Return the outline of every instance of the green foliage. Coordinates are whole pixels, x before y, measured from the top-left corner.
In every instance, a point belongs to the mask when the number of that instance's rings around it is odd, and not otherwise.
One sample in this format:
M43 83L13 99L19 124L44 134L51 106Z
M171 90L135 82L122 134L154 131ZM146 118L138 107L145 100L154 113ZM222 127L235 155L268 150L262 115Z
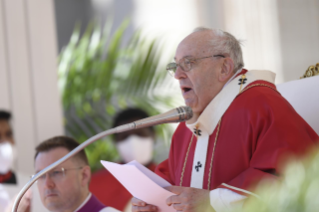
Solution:
M314 212L319 210L319 152L312 154L305 160L301 161L294 160L289 163L285 170L283 178L283 182L279 183L269 182L265 182L260 185L256 192L260 197L260 199L252 199L244 210L246 212Z
M177 91L171 90L173 83L172 78L167 75L165 69L160 62L161 49L160 48L161 43L157 40L148 41L141 37L139 30L134 34L126 47L123 47L123 37L129 21L124 21L112 36L110 33L111 25L107 24L103 30L98 25L90 24L80 39L80 27L77 26L71 38L69 43L61 53L59 57L59 84L62 96L65 120L65 127L67 135L71 136L82 142L94 135L111 127L113 118L118 111L130 106L139 107L147 111L151 116L160 113L169 108L176 107L181 102L176 100L174 95ZM100 160L116 161L119 158L109 136L90 145L86 149L90 164L94 170L100 167ZM158 135L165 141L169 141L172 130L165 125L161 125L156 128ZM170 91L169 96L167 91Z

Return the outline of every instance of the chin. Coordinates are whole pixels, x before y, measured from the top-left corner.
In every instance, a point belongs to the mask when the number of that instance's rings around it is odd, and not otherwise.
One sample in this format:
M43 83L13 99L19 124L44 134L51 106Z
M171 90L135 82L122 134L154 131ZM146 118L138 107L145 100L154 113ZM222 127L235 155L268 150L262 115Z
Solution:
M63 207L61 206L63 206L60 202L56 202L50 201L51 202L47 202L45 205L46 208L50 211L58 211L62 209Z
M192 102L186 102L185 100L185 105L191 107L191 108L194 113L198 112L198 107L196 107L196 105Z
M198 114L199 115L203 112L205 108L203 108L198 106L196 107L191 107L194 114Z
M188 106L192 108L193 111L196 107L196 105L193 101L189 100L184 100L186 106Z

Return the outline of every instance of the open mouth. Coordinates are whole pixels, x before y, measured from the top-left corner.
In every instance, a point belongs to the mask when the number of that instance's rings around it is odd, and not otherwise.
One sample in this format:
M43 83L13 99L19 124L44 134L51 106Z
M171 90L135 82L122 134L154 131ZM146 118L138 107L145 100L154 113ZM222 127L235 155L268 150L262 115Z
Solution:
M182 90L183 93L186 93L192 90L191 88L187 87L183 87Z

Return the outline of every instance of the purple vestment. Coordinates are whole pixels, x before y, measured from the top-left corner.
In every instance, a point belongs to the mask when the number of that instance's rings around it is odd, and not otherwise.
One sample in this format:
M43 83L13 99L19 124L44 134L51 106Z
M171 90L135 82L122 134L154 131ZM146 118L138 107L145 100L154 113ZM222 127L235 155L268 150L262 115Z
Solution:
M81 208L76 212L98 212L107 206L104 205L92 194L88 202Z

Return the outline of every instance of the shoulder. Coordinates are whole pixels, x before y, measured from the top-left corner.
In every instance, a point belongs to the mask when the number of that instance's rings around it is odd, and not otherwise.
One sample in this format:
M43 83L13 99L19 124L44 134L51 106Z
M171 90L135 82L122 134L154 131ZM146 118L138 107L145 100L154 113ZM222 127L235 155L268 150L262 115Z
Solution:
M270 127L274 127L274 129L278 129L284 127L292 128L298 125L300 129L301 128L307 128L306 123L285 98L284 99L276 89L275 85L262 81L257 81L251 85L255 85L244 91L235 98L233 102L229 107L227 111L224 115L225 119L223 120L229 120L231 126L235 124L242 126L244 122L247 123L245 127L251 129L267 129Z
M278 91L277 90L275 85L271 83L265 81L259 80L260 81L256 81L248 85L244 88L242 92L237 95L236 99L241 98L250 98L248 99L260 97L263 99L270 96L271 97L276 96L282 98L282 97Z
M245 88L242 93L239 94L235 99L233 103L236 104L237 107L241 107L250 111L273 110L279 109L288 108L293 111L293 109L286 99L282 97L280 93L277 90L275 85L271 83L264 81L257 81L253 83L252 83Z
M263 81L257 81L247 86L248 89L244 91L237 96L229 107L224 115L225 118L227 118L233 122L242 122L249 123L255 126L256 125L269 126L273 121L280 122L286 122L288 116L290 120L300 120L299 116L294 109L286 99L282 97L280 93L276 89L274 84Z

